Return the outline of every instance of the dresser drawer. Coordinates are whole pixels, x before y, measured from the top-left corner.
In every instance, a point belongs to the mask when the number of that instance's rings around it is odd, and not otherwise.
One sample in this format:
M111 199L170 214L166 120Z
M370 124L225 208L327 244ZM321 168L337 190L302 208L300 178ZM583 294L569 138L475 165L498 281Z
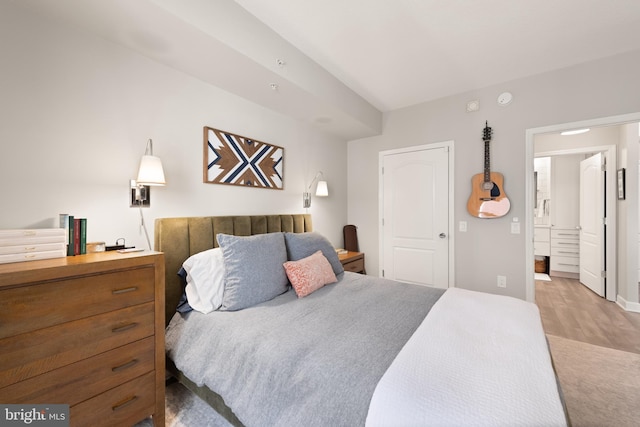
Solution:
M550 243L548 242L540 242L534 241L534 255L547 256L549 256L551 252L550 251Z
M36 285L11 288L0 291L0 339L54 325L154 300L154 270L151 266L133 269L107 272L107 273L58 281L44 282Z
M562 248L579 250L580 245L579 240L561 239L553 239L551 245L553 247L562 249Z
M144 375L70 408L70 426L121 426L132 425L155 412L155 376L153 372Z
M534 241L537 242L549 242L550 240L550 233L549 228L535 227L534 230Z
M579 257L579 247L574 247L568 246L566 247L553 247L551 250L551 254L552 256L575 257Z
M0 389L0 402L19 404L26 403L38 403L65 404L74 405L87 399L87 396L94 396L154 370L154 339L150 337L63 367Z
M574 257L556 256L552 256L550 260L550 270L555 271L559 271L575 273L579 273L579 258Z
M365 259L361 258L353 261L347 262L343 264L344 270L347 271L359 273L363 272L364 268L364 260Z
M154 335L154 302L144 304L86 318L3 339L0 339L1 356L0 373L0 388L76 362L81 360L150 336Z
M579 230L575 229L552 229L551 232L551 238L554 239L579 239Z

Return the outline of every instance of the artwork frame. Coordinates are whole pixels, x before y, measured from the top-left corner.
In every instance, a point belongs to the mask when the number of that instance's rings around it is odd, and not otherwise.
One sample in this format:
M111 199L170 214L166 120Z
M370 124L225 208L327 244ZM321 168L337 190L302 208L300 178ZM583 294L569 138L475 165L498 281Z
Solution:
M284 148L282 147L214 128L205 126L203 130L204 139L203 148L203 183L218 184L281 190L284 189Z
M624 200L626 197L626 168L622 168L617 170L617 198L620 200Z

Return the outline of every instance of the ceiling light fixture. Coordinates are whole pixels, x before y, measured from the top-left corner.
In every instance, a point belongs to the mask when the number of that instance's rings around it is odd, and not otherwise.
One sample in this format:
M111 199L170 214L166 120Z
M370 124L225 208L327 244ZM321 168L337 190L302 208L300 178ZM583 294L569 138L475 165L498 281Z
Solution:
M585 128L583 129L578 129L566 131L561 132L561 135L564 136L576 135L588 132L591 130L589 128Z

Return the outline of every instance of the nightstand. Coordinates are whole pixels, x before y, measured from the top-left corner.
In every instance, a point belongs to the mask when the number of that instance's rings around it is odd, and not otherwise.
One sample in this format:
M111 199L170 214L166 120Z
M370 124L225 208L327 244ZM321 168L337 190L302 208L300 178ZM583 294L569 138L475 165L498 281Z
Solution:
M350 251L345 254L338 254L339 259L343 266L346 272L347 271L353 272L357 273L366 274L364 260L364 253L360 252L352 252Z

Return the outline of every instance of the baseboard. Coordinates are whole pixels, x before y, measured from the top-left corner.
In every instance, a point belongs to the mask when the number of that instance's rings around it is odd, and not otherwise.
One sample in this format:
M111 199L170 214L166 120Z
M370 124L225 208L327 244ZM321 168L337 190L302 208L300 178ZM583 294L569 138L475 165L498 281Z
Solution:
M622 308L626 311L640 313L640 303L633 302L629 302L619 295L617 297L616 303Z

